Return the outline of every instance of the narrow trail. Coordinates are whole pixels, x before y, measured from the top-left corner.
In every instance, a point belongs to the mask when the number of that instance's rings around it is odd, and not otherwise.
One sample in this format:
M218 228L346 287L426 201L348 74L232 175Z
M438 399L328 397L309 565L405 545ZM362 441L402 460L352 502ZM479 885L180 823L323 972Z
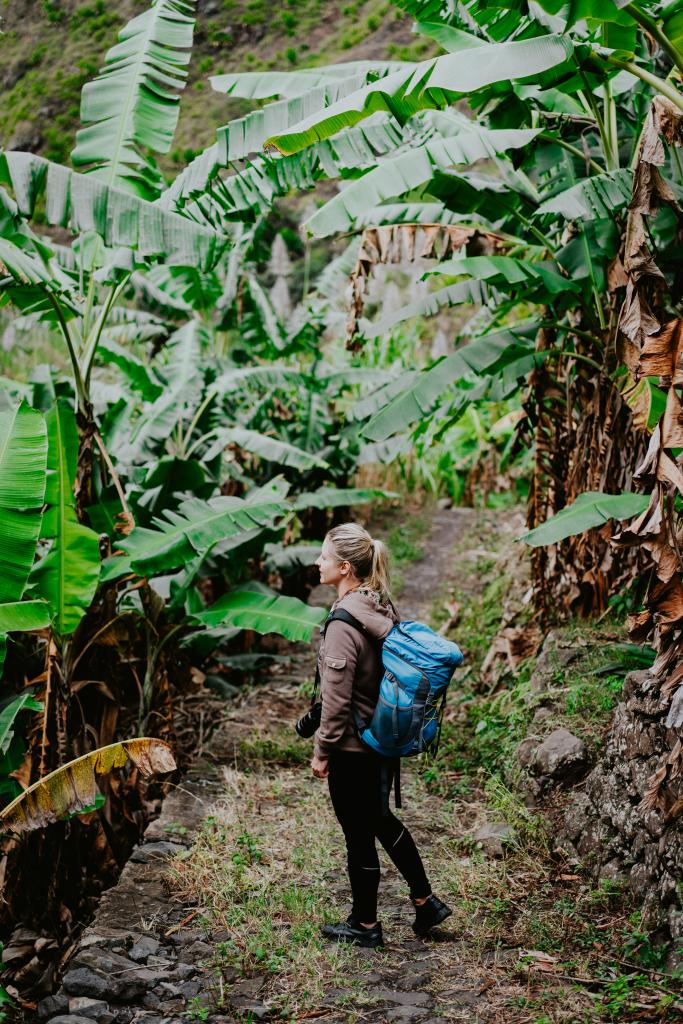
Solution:
M321 1020L328 1024L350 1022L520 1021L529 1018L504 1009L527 990L511 968L518 956L478 948L461 928L439 927L424 941L413 936L411 907L404 882L381 850L380 916L388 945L380 952L322 945L317 935L321 917L346 916L349 898L342 839L330 808L326 787L312 779L308 765L310 750L293 733L293 723L308 704L300 685L312 675L315 652L297 645L288 664L277 664L266 683L252 687L228 708L192 773L167 797L161 818L151 825L115 887L104 895L98 914L69 963L62 992L38 1009L42 1019L71 1024L94 1018L109 1024L179 1024L183 1021ZM403 771L404 809L400 814L417 839L436 892L450 903L458 899L457 865L464 857L458 843L474 819L466 798L449 801L429 793L412 763ZM470 567L450 555L476 525L476 512L465 508L435 512L419 559L408 567L398 604L403 617L428 619L438 597L446 592L450 574L466 573ZM93 1001L102 1003L101 1017L79 1017ZM311 600L328 605L329 593L318 587Z

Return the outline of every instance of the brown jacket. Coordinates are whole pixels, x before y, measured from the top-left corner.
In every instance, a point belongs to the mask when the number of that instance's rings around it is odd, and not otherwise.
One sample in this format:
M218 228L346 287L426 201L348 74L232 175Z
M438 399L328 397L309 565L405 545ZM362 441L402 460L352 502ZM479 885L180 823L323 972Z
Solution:
M336 620L328 625L318 656L321 679L322 712L320 725L316 733L315 752L320 758L327 758L332 751L367 751L356 735L353 707L357 708L364 721L370 721L377 701L382 674L381 645L374 642L349 624ZM333 603L332 611L342 607L365 625L372 638L383 639L400 617L392 605L386 606L380 603L378 595L366 588L350 592Z

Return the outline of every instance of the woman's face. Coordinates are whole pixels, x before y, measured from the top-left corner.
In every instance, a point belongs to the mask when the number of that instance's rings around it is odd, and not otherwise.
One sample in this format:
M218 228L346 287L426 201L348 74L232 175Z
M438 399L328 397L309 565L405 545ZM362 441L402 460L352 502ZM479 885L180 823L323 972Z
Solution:
M314 564L319 568L320 574L320 583L335 586L348 574L350 567L348 562L340 562L329 540L325 539L322 548L321 553Z

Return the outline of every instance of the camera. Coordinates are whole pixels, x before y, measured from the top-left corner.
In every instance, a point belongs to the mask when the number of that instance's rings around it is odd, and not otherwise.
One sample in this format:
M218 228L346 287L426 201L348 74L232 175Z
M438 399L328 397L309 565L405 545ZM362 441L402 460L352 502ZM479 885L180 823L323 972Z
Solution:
M302 738L309 738L313 736L320 724L321 719L322 703L319 701L311 706L310 710L297 721L295 725L296 733Z

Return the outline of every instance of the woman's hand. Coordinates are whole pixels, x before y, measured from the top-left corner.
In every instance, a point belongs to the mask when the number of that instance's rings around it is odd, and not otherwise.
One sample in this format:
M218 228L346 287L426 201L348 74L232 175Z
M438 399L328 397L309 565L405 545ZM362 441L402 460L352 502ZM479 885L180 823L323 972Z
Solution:
M318 755L314 755L311 762L311 767L313 774L316 778L323 779L327 777L329 773L328 760L318 757Z

